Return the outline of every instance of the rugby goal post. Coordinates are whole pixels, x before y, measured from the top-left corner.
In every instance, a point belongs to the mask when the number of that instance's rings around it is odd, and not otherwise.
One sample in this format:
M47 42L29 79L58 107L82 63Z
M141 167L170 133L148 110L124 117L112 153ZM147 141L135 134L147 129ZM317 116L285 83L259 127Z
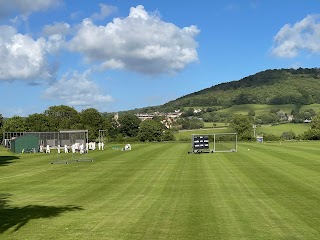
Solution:
M189 153L199 153L208 152L212 153L217 152L237 152L237 133L216 133L214 134L193 134L191 140L191 151L187 152Z

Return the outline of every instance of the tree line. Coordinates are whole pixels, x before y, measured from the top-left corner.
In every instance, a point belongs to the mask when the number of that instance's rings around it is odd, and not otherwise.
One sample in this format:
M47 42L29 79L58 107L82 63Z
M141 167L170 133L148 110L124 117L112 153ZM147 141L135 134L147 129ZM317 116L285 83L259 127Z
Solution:
M63 105L50 107L42 113L38 113L32 114L26 117L14 116L5 120L2 119L2 115L0 113L0 131L1 137L3 132L54 132L62 130L73 130L86 129L89 133L89 141L96 141L99 136L99 130L105 130L105 138L109 141L153 141L169 141L175 139L171 131L165 128L159 119L151 119L142 121L132 113L126 113L120 114L118 119L114 118L114 114L102 113L93 108L86 109L79 112L72 107Z

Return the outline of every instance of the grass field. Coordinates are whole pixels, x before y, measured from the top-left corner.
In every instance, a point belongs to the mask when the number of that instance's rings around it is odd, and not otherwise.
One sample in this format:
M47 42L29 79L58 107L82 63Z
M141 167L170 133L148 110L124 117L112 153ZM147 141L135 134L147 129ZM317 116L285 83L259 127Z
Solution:
M94 157L94 162L81 162L66 164L50 164L54 154L20 154L14 155L0 147L0 239L78 239L200 239L320 239L320 159L320 142L284 142L282 143L239 143L238 152L228 153L188 154L190 143L166 143L132 144L132 151L122 152L107 146L105 151L90 152L90 157Z
M188 141L191 141L191 135L194 134L206 134L223 133L228 133L233 132L235 131L230 128L203 128L205 129L189 130L181 130L177 133L174 134L175 138L177 141L184 140L188 139Z
M300 112L307 111L305 110L313 109L316 113L318 116L320 113L320 104L311 104L309 105L304 105L300 108Z
M275 109L279 109L283 111L288 114L290 114L292 110L295 106L292 104L277 105L257 104L244 104L240 105L233 105L232 107L224 109L219 110L219 112L223 112L231 114L240 114L247 115L250 110L254 110L256 115L256 116L261 115L261 114L270 112L270 110Z
M257 135L266 134L272 134L279 137L281 136L283 132L288 132L292 130L296 135L297 136L302 134L310 129L310 124L302 123L285 123L287 124L271 125L266 125L258 126L256 130ZM188 130L180 131L177 133L175 133L175 137L177 141L181 140L190 139L192 134L203 134L224 133L228 133L233 132L235 131L227 126L223 127L223 124L219 124L220 128L207 127L207 128L195 130ZM252 130L252 136L253 134L253 128Z
M309 130L311 124L303 123L287 123L285 124L281 124L272 126L270 125L262 125L261 127L257 127L256 132L257 130L257 134L262 134L260 133L268 134L272 134L277 136L281 136L283 132L288 132L292 130L296 135L301 135L305 132Z

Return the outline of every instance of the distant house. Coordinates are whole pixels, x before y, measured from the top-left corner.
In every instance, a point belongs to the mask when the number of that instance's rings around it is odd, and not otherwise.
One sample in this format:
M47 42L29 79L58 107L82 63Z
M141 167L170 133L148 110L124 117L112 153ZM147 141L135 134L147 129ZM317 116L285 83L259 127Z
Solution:
M135 115L142 121L149 119L153 119L155 116L155 114L140 113Z
M288 119L287 117L287 121L291 122L292 120L293 122L294 117L293 119L293 115L287 115Z
M168 128L169 128L172 126L173 122L175 122L177 118L179 118L181 115L183 113L179 111L181 110L175 110L174 112L166 113L155 112L153 113L142 113L134 114L142 121L149 119L152 119L156 116L160 116L164 118L161 122Z

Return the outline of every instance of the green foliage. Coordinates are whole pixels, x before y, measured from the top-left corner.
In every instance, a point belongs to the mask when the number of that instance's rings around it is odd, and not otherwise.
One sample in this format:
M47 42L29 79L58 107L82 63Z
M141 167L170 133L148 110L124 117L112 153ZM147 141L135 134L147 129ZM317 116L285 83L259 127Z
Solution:
M162 140L165 141L175 141L175 137L173 131L172 131L168 129L163 132Z
M184 129L199 129L204 127L204 122L201 120L195 117L192 117L188 118L181 118L177 120L177 124L181 124L181 128Z
M281 120L280 119L277 115L278 114L272 113L265 113L261 115L260 115L255 118L255 123L258 124L268 124L277 123Z
M3 129L4 132L22 132L27 131L27 127L25 118L19 117L21 116L15 116L13 117L8 119L4 122Z
M318 117L314 117L311 124L311 129L320 129L320 116L316 116Z
M136 137L138 134L139 130L139 126L141 122L141 121L138 117L133 114L125 114L119 117L119 132L125 136L132 137Z
M312 118L312 121L310 129L303 134L303 139L312 140L320 140L320 116L319 116Z
M82 111L81 110L80 117L80 123L82 126L82 128L87 129L89 133L89 140L91 141L95 141L96 137L97 139L99 135L99 130L105 129L104 128L104 119L102 116L96 109L92 108L89 108Z
M234 115L232 118L230 125L230 127L234 129L237 134L238 134L239 140L252 140L253 138L253 134L252 123L250 120L248 116L240 115Z
M254 117L256 115L254 110L252 109L250 109L248 113L248 116Z
M158 122L151 119L147 119L147 120L141 122L138 136L139 140L143 142L152 141L161 141L163 132L162 131L162 125Z
M315 129L310 129L303 134L302 138L306 140L320 140L320 129L318 128L313 128Z
M244 78L238 81L234 81L226 83L222 83L214 86L182 97L168 103L162 106L169 107L174 107L174 108L199 106L208 107L221 106L225 108L235 105L244 104L273 104L277 105L288 104L303 105L316 103L320 103L320 97L318 93L320 92L319 75L319 68L313 68L311 69L284 69L266 70Z
M288 132L283 132L281 136L282 139L288 140L292 140L296 138L296 135L295 134L292 130Z
M50 128L52 131L56 131L70 129L75 129L76 124L80 122L79 121L80 117L78 112L72 107L61 105L59 106L52 106L45 110L44 114L48 117L49 121Z
M3 134L3 117L1 113L0 115L0 145L2 142L2 138L1 137Z
M272 134L264 134L263 137L265 139L263 139L265 142L270 141L279 141L281 139L280 136L279 136Z
M181 117L189 117L194 115L194 108L190 108L182 114Z
M49 118L47 115L43 114L39 114L35 113L35 114L30 115L25 119L27 132L28 131L39 132L46 132L51 130L49 124Z

